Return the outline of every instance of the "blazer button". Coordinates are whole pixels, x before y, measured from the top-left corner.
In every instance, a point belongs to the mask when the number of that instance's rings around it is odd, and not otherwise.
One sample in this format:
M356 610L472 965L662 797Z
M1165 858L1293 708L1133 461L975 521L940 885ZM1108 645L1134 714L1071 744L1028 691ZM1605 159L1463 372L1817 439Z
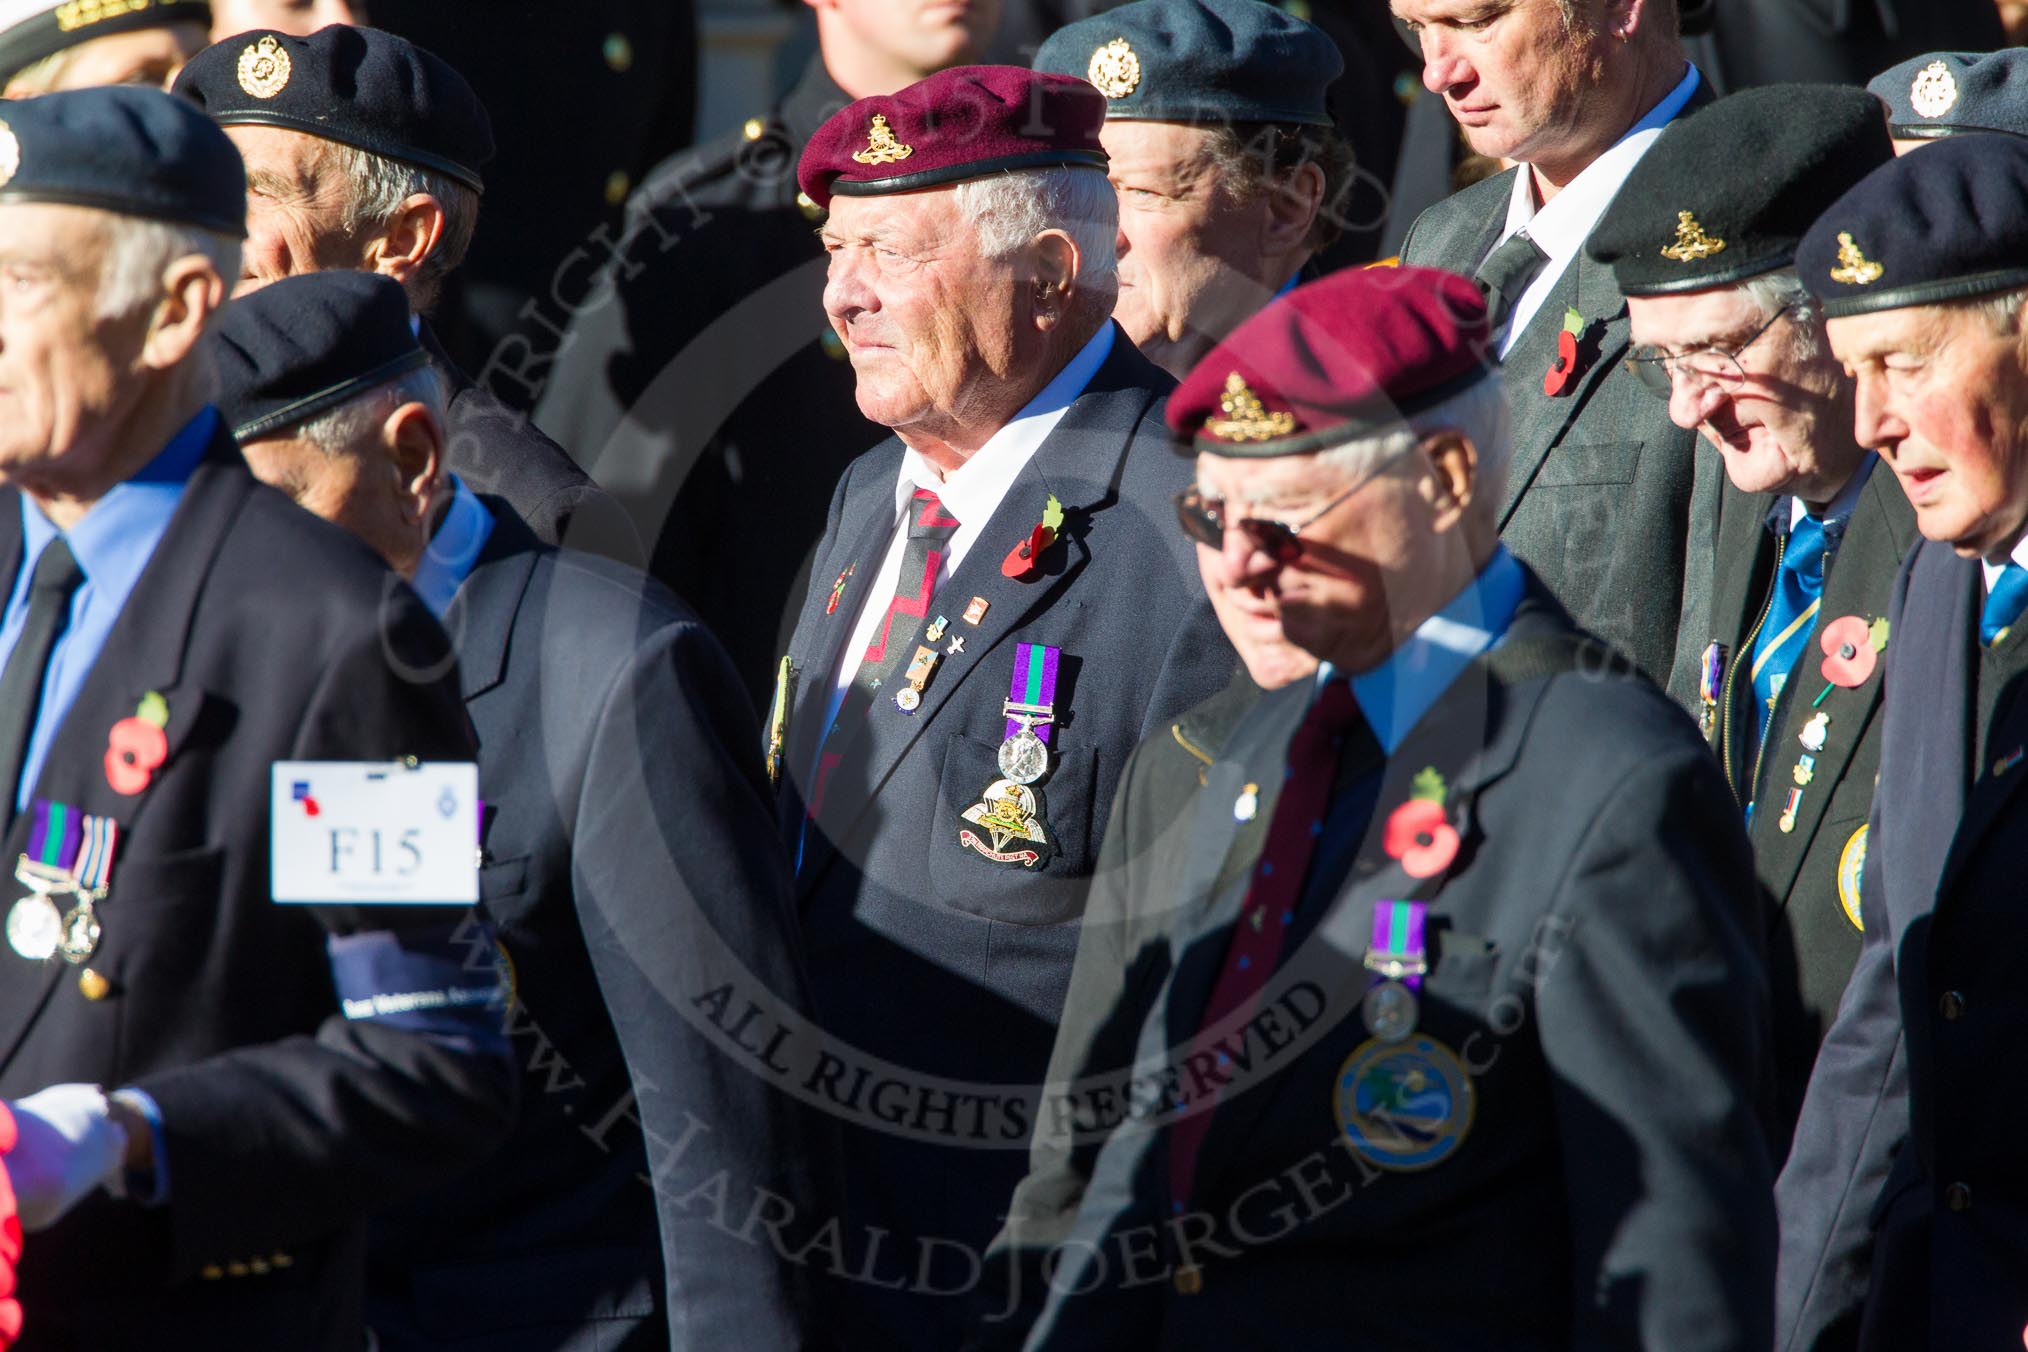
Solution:
M1971 1208L1971 1191L1967 1183L1957 1182L1949 1185L1945 1190L1944 1199L1947 1209L1954 1213L1963 1213Z
M1203 1286L1202 1269L1195 1265L1184 1265L1176 1270L1173 1277L1173 1287L1177 1294L1184 1296L1194 1296L1202 1292Z
M1961 1018L1965 1010L1965 998L1960 992L1948 991L1939 999L1939 1013L1945 1021L1955 1022Z
M200 1269L199 1275L202 1280L211 1281L220 1280L225 1275L222 1267L216 1264L207 1264Z

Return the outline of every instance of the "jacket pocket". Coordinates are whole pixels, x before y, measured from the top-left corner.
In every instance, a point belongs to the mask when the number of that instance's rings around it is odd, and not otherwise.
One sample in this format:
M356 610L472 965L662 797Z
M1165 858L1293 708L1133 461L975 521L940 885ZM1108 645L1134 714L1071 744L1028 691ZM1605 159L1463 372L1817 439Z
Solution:
M1055 925L1078 919L1095 862L1097 756L1089 747L1051 754L1051 771L1044 780L1031 786L1006 785L997 760L999 746L954 733L946 743L939 780L938 803L925 844L933 901L950 909L992 920L1021 925ZM989 799L988 789L997 787L1000 794Z

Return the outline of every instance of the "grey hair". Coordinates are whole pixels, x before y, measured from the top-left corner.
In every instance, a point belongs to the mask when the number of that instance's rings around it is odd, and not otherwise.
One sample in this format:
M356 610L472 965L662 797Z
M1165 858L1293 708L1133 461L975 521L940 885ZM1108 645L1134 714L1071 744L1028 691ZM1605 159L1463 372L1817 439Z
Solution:
M1009 171L958 183L954 190L959 213L977 223L981 247L989 258L1006 258L1047 230L1062 230L1075 244L1079 254L1078 290L1091 300L1099 321L1111 313L1117 293L1118 196L1106 175L1091 168L1052 167Z
M142 218L108 213L103 216L105 252L98 283L94 315L101 320L119 320L155 306L164 298L163 274L178 259L195 254L208 259L229 289L240 276L242 241L212 231Z
M2006 333L2015 330L2025 302L2028 302L2028 289L2016 289L1953 303L1958 307L1980 313L1990 322L1996 333Z
M1821 304L1802 282L1793 267L1777 271L1753 277L1739 284L1738 288L1756 303L1764 321L1771 321L1784 307L1788 307L1791 324L1791 351L1802 360L1814 360L1827 352Z
M424 193L439 201L445 216L443 236L407 284L412 309L421 314L434 305L446 277L463 262L475 233L479 210L479 196L472 188L446 174L387 158L357 147L331 142L335 165L350 187L340 225L349 236L387 229L410 197Z
M1411 415L1387 431L1325 450L1315 457L1320 465L1344 470L1347 478L1371 472L1384 462L1405 453L1432 434L1447 430L1459 432L1471 441L1477 458L1477 487L1473 500L1488 512L1504 497L1505 480L1511 457L1510 408L1503 381L1490 371L1487 376L1439 403Z
M287 430L286 435L308 441L328 456L350 454L375 435L396 409L411 402L424 404L441 424L445 411L444 385L433 368L424 366L367 390Z

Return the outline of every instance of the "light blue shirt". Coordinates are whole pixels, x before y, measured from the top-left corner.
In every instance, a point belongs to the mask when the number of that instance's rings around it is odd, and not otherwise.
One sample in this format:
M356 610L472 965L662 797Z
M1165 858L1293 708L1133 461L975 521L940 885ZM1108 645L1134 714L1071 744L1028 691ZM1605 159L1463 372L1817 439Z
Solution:
M481 554L494 528L493 516L457 476L451 475L454 496L419 563L411 585L432 613L441 620Z
M1384 663L1350 678L1354 696L1378 743L1389 756L1471 662L1503 639L1525 590L1522 569L1503 546L1498 546L1480 574L1440 611L1422 623ZM1326 662L1317 674L1318 688L1335 676L1335 669Z
M72 598L68 624L56 640L43 679L41 698L14 795L16 812L27 809L50 744L98 658L115 623L167 529L186 488L220 421L216 410L207 406L179 431L166 447L133 477L109 490L68 532L60 532L26 494L21 495L23 556L0 620L0 664L11 656L26 623L30 582L43 549L62 533L84 577Z

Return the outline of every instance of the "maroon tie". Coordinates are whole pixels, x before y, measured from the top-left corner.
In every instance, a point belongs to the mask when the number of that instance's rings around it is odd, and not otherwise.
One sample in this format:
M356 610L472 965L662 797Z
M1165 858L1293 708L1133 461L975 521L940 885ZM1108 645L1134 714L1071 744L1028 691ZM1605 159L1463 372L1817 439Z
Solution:
M1286 775L1242 909L1199 1028L1205 1031L1244 1011L1249 1017L1278 961L1322 826L1346 735L1361 717L1349 683L1341 679L1326 683L1294 735L1287 756ZM1190 1202L1198 1153L1216 1110L1215 1101L1176 1121L1170 1131L1171 1195L1184 1207Z

